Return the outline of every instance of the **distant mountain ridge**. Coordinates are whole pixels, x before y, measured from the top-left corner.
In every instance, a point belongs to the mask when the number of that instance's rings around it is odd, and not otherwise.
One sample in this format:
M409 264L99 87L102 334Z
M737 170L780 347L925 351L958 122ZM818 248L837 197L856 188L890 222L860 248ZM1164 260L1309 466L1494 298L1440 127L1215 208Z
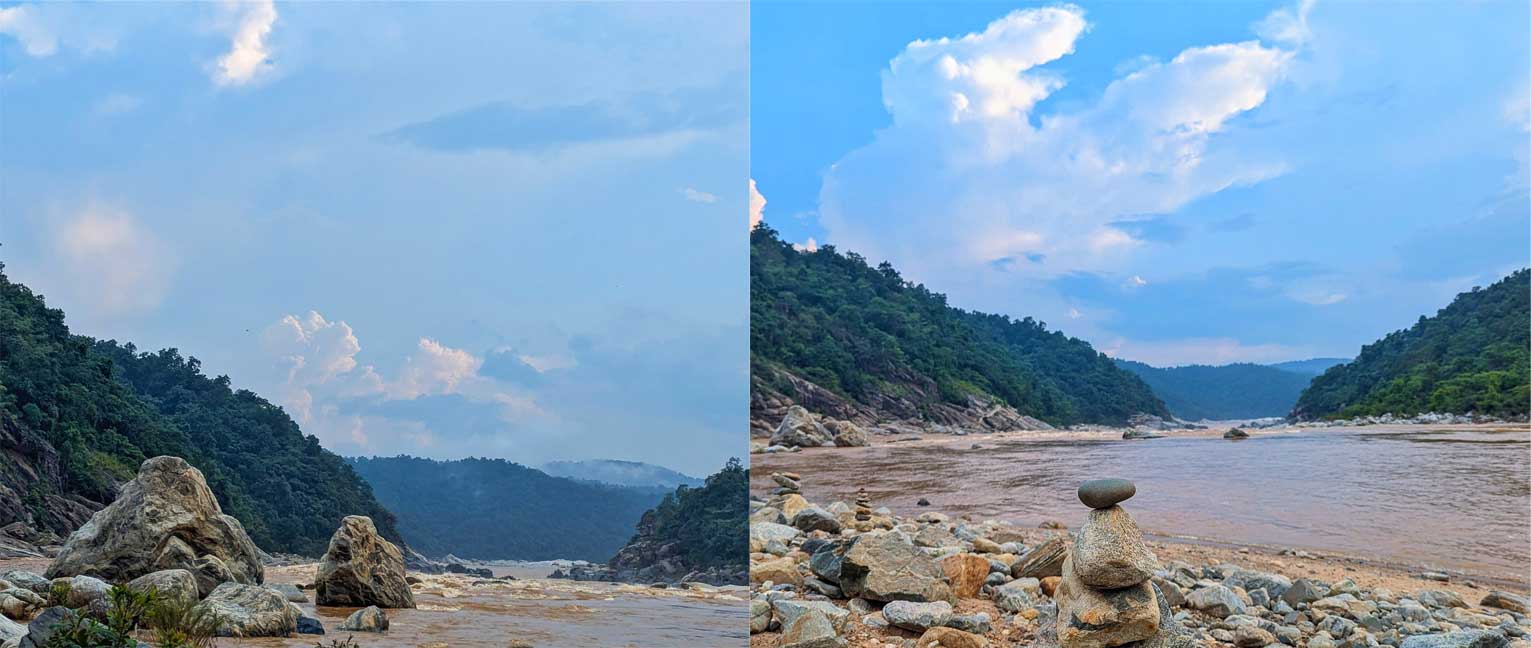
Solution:
M1285 416L1311 379L1309 374L1264 365L1241 363L1217 366L1195 365L1161 368L1134 361L1117 359L1116 364L1142 378L1164 402L1174 416L1188 420L1220 420L1277 417Z
M1430 317L1421 316L1412 327L1397 331L1363 347L1354 361L1331 368L1315 378L1293 408L1292 416L1304 419L1347 417L1389 414L1402 417L1429 412L1524 418L1531 407L1531 284L1531 270L1520 269L1486 288L1476 287L1455 297L1451 303Z
M865 423L893 420L910 420L969 427L1009 429L1031 416L1055 425L1079 423L1124 423L1133 415L1143 413L1167 417L1170 413L1144 382L1083 341L1048 329L1043 322L961 310L948 305L945 296L904 280L888 262L872 267L856 253L841 253L828 244L812 252L797 251L764 222L751 232L751 427L754 434L768 433L792 403L803 405L818 414Z
M437 558L450 553L464 558L544 560L563 558L605 562L628 542L645 512L661 502L674 489L656 486L627 487L553 476L536 469L502 459L477 458L443 461L405 456L348 459L358 474L368 481L378 498L397 515L399 531L415 550Z
M705 479L693 477L661 466L641 462L620 460L583 460L579 461L554 461L545 463L539 468L545 473L554 476L621 486L642 487L656 487L671 490L680 485L698 487L705 483Z
M1266 365L1283 370L1315 376L1323 373L1331 367L1347 363L1352 360L1348 358L1332 358L1323 357L1283 362Z

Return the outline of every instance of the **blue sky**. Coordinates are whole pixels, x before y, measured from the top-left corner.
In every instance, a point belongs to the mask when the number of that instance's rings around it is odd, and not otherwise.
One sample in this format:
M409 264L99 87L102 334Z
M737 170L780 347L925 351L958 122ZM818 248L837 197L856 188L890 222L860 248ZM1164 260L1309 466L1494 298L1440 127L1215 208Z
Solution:
M345 454L505 457L533 464L549 459L624 458L706 475L745 450L747 306L748 12L744 5L255 4L0 4L0 254L9 275L43 293L79 333L136 342L145 349L173 346L277 402L329 447Z
M1528 7L1522 2L1364 4L1320 2L1166 3L755 3L751 10L752 209L792 242L831 245L898 266L904 276L947 294L958 307L1037 317L1114 355L1164 365L1353 356L1360 346L1445 305L1458 292L1492 282L1531 258L1528 129L1531 125Z

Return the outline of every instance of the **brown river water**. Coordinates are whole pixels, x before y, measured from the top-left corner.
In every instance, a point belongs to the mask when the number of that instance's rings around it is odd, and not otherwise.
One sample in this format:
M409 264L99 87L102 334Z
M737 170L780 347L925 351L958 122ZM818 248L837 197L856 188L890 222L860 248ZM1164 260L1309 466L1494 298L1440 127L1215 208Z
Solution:
M752 492L759 497L771 492L771 471L800 472L804 496L813 502L852 501L857 489L865 486L875 506L887 506L902 515L918 514L917 499L929 499L931 510L981 519L1002 519L1032 526L1053 519L1077 528L1089 512L1074 494L1081 480L1118 476L1135 481L1139 493L1125 504L1146 532L1166 538L1322 551L1412 567L1449 570L1522 583L1531 582L1531 428L1374 426L1370 427L1257 431L1247 440L1227 442L1214 433L1128 441L1096 434L965 437L930 436L918 441L859 448L811 449L796 453L752 454Z

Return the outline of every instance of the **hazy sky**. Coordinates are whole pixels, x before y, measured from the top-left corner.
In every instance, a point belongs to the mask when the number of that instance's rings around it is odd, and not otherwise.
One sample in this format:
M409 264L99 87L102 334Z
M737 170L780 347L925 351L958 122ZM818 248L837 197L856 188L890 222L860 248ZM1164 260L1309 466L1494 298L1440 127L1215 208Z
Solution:
M740 4L562 5L491 3L3 5L0 9L0 252L8 273L65 310L75 332L135 342L145 350L173 346L286 407L302 427L342 454L488 455L530 463L559 458L618 458L654 462L699 475L746 451L747 343L748 8Z
M1492 282L1528 262L1531 246L1527 159L1531 108L1527 2L1319 2L1292 3L862 4L756 3L752 9L752 174L766 221L795 243L831 244L898 267L906 277L948 294L956 306L1041 319L1114 355L1162 365L1353 356L1361 346L1447 304L1455 293Z

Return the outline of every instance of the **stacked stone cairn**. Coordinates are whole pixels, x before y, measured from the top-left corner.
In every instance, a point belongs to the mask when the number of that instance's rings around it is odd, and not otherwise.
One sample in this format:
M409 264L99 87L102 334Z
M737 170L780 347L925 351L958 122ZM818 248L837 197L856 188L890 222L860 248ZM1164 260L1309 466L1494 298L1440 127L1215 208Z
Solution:
M787 472L776 472L771 474L771 478L779 486L773 493L778 496L795 495L801 495L801 476L795 473Z
M1057 606L1056 637L1061 648L1108 648L1130 644L1147 648L1193 646L1194 641L1173 618L1163 595L1151 579L1158 568L1157 560L1144 543L1141 532L1127 512L1119 504L1135 495L1135 485L1124 479L1099 479L1083 482L1078 491L1079 499L1092 509L1088 521L1076 536L1062 567L1062 577L1055 594Z
M857 493L855 501L854 519L859 524L870 523L873 513L871 506L871 502L865 488L860 488Z

